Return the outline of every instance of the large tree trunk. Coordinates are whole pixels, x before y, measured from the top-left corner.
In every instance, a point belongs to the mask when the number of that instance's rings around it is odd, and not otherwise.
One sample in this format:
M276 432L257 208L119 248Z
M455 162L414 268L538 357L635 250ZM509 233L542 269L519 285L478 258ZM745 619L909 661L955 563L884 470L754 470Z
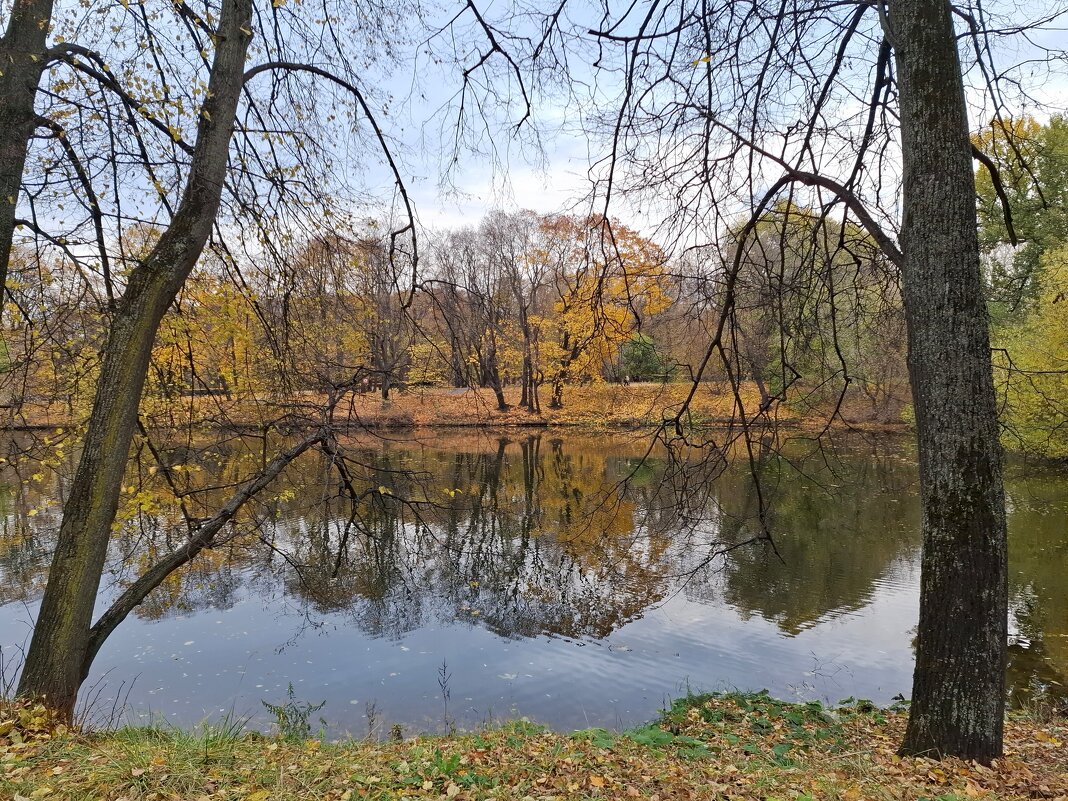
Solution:
M15 226L16 210L30 140L35 128L35 100L40 79L47 62L45 47L53 10L53 0L15 0L6 32L0 41L0 301L6 284Z
M988 762L1002 753L1007 625L1007 562L1004 499L986 309L981 285L974 188L964 90L948 0L889 0L889 22L898 70L904 181L902 242L904 255L903 292L908 334L908 358L918 431L923 532L920 610L913 694L903 753L958 756Z
M72 714L79 687L88 665L91 620L152 348L160 321L200 255L210 233L219 206L238 100L242 86L246 53L251 37L251 0L223 0L207 100L201 114L189 178L177 212L151 253L131 274L112 323L81 456L64 511L48 581L19 686L20 695L44 698L50 707L68 717Z

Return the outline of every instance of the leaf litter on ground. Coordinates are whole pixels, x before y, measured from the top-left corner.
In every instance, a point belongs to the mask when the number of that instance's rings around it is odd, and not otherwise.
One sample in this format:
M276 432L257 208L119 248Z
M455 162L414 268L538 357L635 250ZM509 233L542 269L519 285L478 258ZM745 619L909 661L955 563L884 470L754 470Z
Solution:
M170 728L126 728L90 734L54 724L44 707L26 704L0 705L0 799L140 801L352 801L356 799L518 799L714 799L942 801L975 799L1048 799L1068 801L1068 718L1011 715L1007 720L1005 755L989 767L954 759L901 758L896 754L907 712L854 701L830 710L817 703L783 703L763 693L692 695L675 702L656 723L623 732L592 728L565 736L520 720L469 734L419 737L402 742L290 740L208 727L191 732Z

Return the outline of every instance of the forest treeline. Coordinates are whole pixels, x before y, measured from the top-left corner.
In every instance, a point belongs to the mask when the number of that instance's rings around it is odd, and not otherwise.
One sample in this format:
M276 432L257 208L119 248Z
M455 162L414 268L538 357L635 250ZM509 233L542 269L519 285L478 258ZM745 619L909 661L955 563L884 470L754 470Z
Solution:
M243 255L209 247L165 317L155 344L143 406L154 419L178 419L184 409L204 409L204 399L268 406L270 415L283 416L309 399L345 385L354 393L390 394L411 387L477 387L492 391L500 411L516 406L532 414L568 404L568 386L592 382L695 382L721 393L745 381L754 391L736 396L738 411L751 418L770 415L781 401L813 416L907 423L910 413L905 331L898 272L863 228L784 200L763 214L739 254L732 240L687 249L603 217L496 211L469 227L426 232L420 261L395 252L386 223L370 219L339 221L333 233L301 238L260 234ZM1068 326L1068 122L1057 116L1044 125L1029 118L989 128L976 137L996 171L979 166L979 215L1005 442L1012 448L1052 457L1067 457ZM99 280L67 255L73 244L57 241L48 249L14 251L4 314L4 397L16 421L30 423L43 402L63 399L69 424L88 415L112 308ZM118 284L158 238L158 231L142 224L127 229L109 280ZM705 358L729 296L727 359ZM259 266L255 253L271 249L270 268Z

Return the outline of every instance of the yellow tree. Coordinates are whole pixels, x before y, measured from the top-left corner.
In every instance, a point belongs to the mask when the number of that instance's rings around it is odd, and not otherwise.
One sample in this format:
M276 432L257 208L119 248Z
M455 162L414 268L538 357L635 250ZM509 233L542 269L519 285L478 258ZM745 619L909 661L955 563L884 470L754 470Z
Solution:
M263 396L272 385L268 375L263 374L261 366L269 363L262 341L261 327L249 304L249 297L229 280L206 270L199 270L187 280L182 292L164 319L154 348L150 387L160 399L171 400L178 396L217 394L239 399L254 395Z
M995 363L1001 378L1002 421L1004 425L1004 437L1010 447L1048 458L1068 459L1068 246L1044 254L1041 265L1043 279L1041 289L1023 323L1003 329L995 341Z
M972 137L973 145L985 156L976 173L980 246L988 254L991 312L996 324L1004 323L1024 312L1041 291L1043 255L1068 240L1068 121L1064 116L1055 116L1043 125L1030 116L1025 117L996 120Z
M544 219L541 226L542 240L538 256L546 263L553 301L542 326L553 332L542 345L540 354L553 388L549 407L562 408L564 385L575 378L598 378L606 366L615 360L621 346L640 330L645 319L665 311L672 302L666 289L666 255L656 244L621 223L597 216L584 219L566 215L554 215Z

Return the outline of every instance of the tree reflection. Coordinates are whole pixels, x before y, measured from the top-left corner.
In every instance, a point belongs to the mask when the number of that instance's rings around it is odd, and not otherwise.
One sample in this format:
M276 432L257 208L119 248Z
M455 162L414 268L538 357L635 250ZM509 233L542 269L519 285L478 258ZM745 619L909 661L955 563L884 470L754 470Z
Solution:
M310 455L293 464L243 515L222 543L167 579L136 612L146 620L197 610L228 608L250 594L286 594L309 618L337 616L371 635L396 638L423 626L479 626L503 637L605 638L674 593L769 620L790 637L833 617L862 609L881 593L898 586L914 592L918 567L917 470L908 450L887 442L852 442L822 459L787 449L767 450L757 464L775 548L758 544L730 550L760 531L753 481L741 468L710 477L679 469L639 438L536 433L521 435L448 435L421 441L352 440L344 444L348 486L324 454ZM1019 467L1009 477L1013 617L1016 635L1010 651L1009 680L1018 701L1037 693L1063 694L1068 658L1068 590L1062 581L1068 558L1068 507L1063 470ZM117 588L186 536L186 519L211 506L259 457L262 442L235 437L205 444L179 443L165 452L185 488L179 494L158 475L144 451L132 465L109 563L110 586ZM38 464L23 459L0 469L0 603L33 601L42 589L71 457ZM724 559L708 561L716 550L729 550Z
M1068 697L1068 589L1064 578L1068 573L1068 498L1063 471L1053 467L1019 465L1010 470L1006 481L1010 534L1009 564L1010 574L1010 615L1016 630L1010 642L1008 666L1009 682L1016 702L1025 702L1038 695Z
M642 484L658 480L655 472L625 481L626 462L612 449L571 448L561 440L534 435L515 441L499 438L489 448L423 452L416 473L407 477L396 471L394 451L368 450L359 457L378 468L371 481L392 479L390 495L376 494L364 500L358 513L362 536L345 537L345 521L328 513L311 524L308 518L280 520L276 525L289 530L276 536L291 543L295 558L288 588L324 612L346 610L370 633L395 635L433 623L470 622L511 638L547 634L569 637L604 637L660 599L678 568L668 530L643 522Z
M764 466L765 486L769 488L774 551L768 544L735 550L724 564L724 600L741 611L775 622L783 632L793 636L825 619L865 607L883 582L899 583L898 573L912 571L918 558L919 513L915 497L917 474L914 466L893 449L874 447L836 454L832 461L805 461L803 473L779 457ZM751 483L730 472L722 480L721 499L736 520L746 521L755 505Z

